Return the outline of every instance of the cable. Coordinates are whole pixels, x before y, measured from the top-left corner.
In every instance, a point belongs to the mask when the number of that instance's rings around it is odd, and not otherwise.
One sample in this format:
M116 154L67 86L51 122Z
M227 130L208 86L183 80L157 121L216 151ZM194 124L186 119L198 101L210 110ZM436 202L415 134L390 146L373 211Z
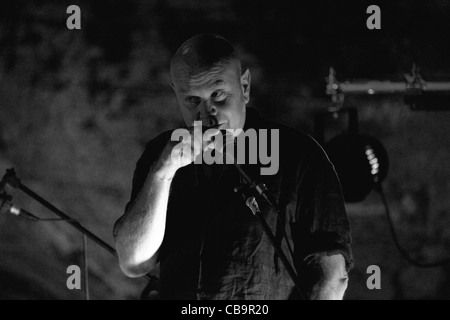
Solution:
M87 238L85 234L83 234L83 258L84 272L85 292L85 300L90 300L89 293L89 287L88 270L89 272L88 261L87 242Z
M40 218L29 212L23 209L19 209L12 205L9 210L14 214L19 214L29 220L36 222L53 222L66 221L77 222L76 220L69 218ZM87 241L87 236L83 232L83 256L84 278L85 296L85 300L90 300L89 289L89 285L88 272L89 268L88 264Z
M67 215L43 198L21 183L16 174L14 168L11 168L6 170L5 174L0 182L0 214L7 211L15 215L20 215L21 210L13 206L11 202L12 197L8 195L3 191L6 184L16 189L18 189L38 202L45 207L50 210L61 218L41 219L26 211L22 210L24 216L31 220L38 221L66 221L77 230L92 240L115 257L117 258L117 253L115 249L84 227L76 220ZM142 276L142 277L148 280L152 279L152 275L146 274ZM14 207L14 213L10 210Z
M51 222L68 221L76 223L79 222L75 220L70 218L40 218L24 209L18 208L13 205L10 201L11 197L3 194L1 206L2 207L6 208L6 211L9 211L9 213L22 216L28 220L35 222ZM88 272L89 268L88 265L87 242L87 237L85 233L83 233L83 259L84 273L85 295L85 300L90 300L89 293L89 287Z
M374 186L374 190L378 192L384 205L387 218L391 234L395 245L403 258L407 261L412 265L421 268L431 268L441 266L450 263L450 258L445 259L431 263L419 261L410 256L407 250L402 247L396 233L391 214L389 206L383 190L381 181L383 177L379 175L380 173L380 154L374 150L373 146L368 143L365 147L365 152L366 156L371 168L371 173L373 180Z
M247 198L246 204L252 212L254 216L256 216L261 223L263 230L280 258L285 268L293 282L294 286L297 290L300 296L304 300L306 300L307 295L303 292L300 280L293 266L291 266L288 260L281 247L277 242L273 234L262 213L259 208L258 204L254 196Z
M69 221L69 220L73 221L72 219L54 218L40 218L34 215L29 212L22 209L20 209L20 212L23 217L34 222L52 222L65 221Z
M40 218L29 212L23 209L15 208L17 207L12 206L10 209L11 213L16 214L14 211L16 210L18 214L29 220L36 222L45 222L64 221L75 221L71 219L57 218Z
M21 208L16 207L11 201L12 197L6 194L7 193L2 193L0 196L1 196L1 200L0 209L1 212L9 213L18 216L22 216L27 219L34 222L39 222L44 221L42 222L67 221L74 221L73 219L69 218L40 218L36 216L28 211Z
M234 157L230 157L229 153L222 151L225 158L224 163L228 163L229 158L239 172L241 178L250 186L255 188L259 192L258 196L262 198L269 205L274 209L277 215L277 223L281 226L282 232L282 236L281 243L284 237L287 244L287 248L291 258L292 262L295 263L294 256L294 252L288 238L287 234L280 211L276 202L271 195L265 184L259 184L253 183L253 180L248 176L232 153ZM237 148L237 137L232 140L233 148ZM227 130L221 130L223 136L226 137L227 133ZM209 124L212 126L217 125L214 122ZM210 118L214 121L218 121L214 118ZM225 137L225 141L227 142L227 140Z
M403 258L413 265L420 268L431 268L441 266L450 263L450 258L444 259L434 262L428 263L430 262L421 262L417 260L410 256L406 249L402 247L397 236L393 223L391 214L388 203L385 196L381 183L375 183L375 190L379 193L383 203L385 210L389 226L393 239L394 243L398 250L401 254Z
M283 233L282 237L284 237L287 244L287 247L291 258L293 263L295 263L294 257L294 253L288 238L285 226L282 222L281 215L278 209L275 209L277 213L277 218L278 222L280 225Z

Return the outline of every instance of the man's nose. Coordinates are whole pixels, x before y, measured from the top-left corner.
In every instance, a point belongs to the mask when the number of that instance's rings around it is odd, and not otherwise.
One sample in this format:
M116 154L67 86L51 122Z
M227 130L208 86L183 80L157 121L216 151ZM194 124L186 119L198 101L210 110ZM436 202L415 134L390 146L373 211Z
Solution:
M217 115L217 109L215 105L212 101L203 101L202 106L202 112L203 112L205 116L213 116Z

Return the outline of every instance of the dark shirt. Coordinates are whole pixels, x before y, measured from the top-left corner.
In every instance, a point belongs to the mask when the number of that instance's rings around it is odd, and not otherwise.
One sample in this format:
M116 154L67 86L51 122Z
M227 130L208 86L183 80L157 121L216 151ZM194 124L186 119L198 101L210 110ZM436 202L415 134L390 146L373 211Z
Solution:
M259 222L234 188L242 182L236 167L230 164L191 164L178 170L172 181L168 204L165 236L159 251L160 267L160 298L167 299L283 299L296 298L293 283L270 243ZM301 132L261 118L256 111L247 108L247 115L244 129L279 129L279 171L274 175L260 175L261 164L241 165L247 174L257 181L265 183L277 201L280 209L280 219L277 220L277 213L262 200L258 201L266 220L301 279L304 260L312 255L341 253L346 260L347 269L352 268L351 237L340 185L333 167L322 148L309 136ZM168 131L149 142L137 165L134 175L132 193L128 208L141 189L151 166L170 137L172 131ZM294 262L290 257L282 230L283 225L294 252Z

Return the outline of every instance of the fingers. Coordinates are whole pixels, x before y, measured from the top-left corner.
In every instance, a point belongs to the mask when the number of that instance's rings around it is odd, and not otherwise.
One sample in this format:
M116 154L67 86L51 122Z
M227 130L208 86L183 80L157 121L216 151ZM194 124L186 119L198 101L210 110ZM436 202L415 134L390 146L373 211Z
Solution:
M206 130L203 135L203 140L210 141L212 138L213 137L219 134L221 134L221 131L219 129L211 128Z
M212 128L205 131L203 135L203 151L206 151L208 149L214 149L222 154L225 147L230 146L235 143L235 137L233 131L228 129L226 130L221 130L214 128Z
M207 150L209 148L214 148L215 144L212 138L217 135L221 133L218 129L214 128L210 128L203 132L202 130L202 126L201 122L195 123L193 127L189 127L188 129L191 134L192 138L192 142L196 148L195 156L198 156L199 152Z
M217 152L223 153L224 147L234 142L234 136L232 132L224 131L224 135L218 128L210 128L203 132L201 124L194 123L194 126L184 129L179 129L181 130L179 135L177 135L178 138L182 137L182 140L177 139L172 141L172 149L170 155L172 162L176 164L179 168L185 166L193 162L197 163L196 161L201 153L208 151L208 149L213 149Z

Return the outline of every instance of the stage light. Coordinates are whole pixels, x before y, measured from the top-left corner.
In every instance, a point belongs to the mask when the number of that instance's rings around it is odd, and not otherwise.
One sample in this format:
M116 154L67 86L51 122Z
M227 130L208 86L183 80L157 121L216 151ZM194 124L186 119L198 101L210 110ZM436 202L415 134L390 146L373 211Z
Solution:
M340 180L346 202L358 202L364 200L377 184L382 182L386 178L389 166L387 153L380 141L373 137L367 135L353 134L346 133L337 136L328 141L324 147L330 159L334 166Z
M358 126L358 112L356 107L341 107L332 112L320 112L315 115L315 137L324 147L327 154L334 166L341 183L344 196L346 202L358 202L364 200L371 191L380 184L387 177L389 163L387 153L381 142L377 139L371 136L359 133ZM345 132L325 141L325 118L330 116L331 114L334 120L340 119L344 116L347 117L347 127Z

